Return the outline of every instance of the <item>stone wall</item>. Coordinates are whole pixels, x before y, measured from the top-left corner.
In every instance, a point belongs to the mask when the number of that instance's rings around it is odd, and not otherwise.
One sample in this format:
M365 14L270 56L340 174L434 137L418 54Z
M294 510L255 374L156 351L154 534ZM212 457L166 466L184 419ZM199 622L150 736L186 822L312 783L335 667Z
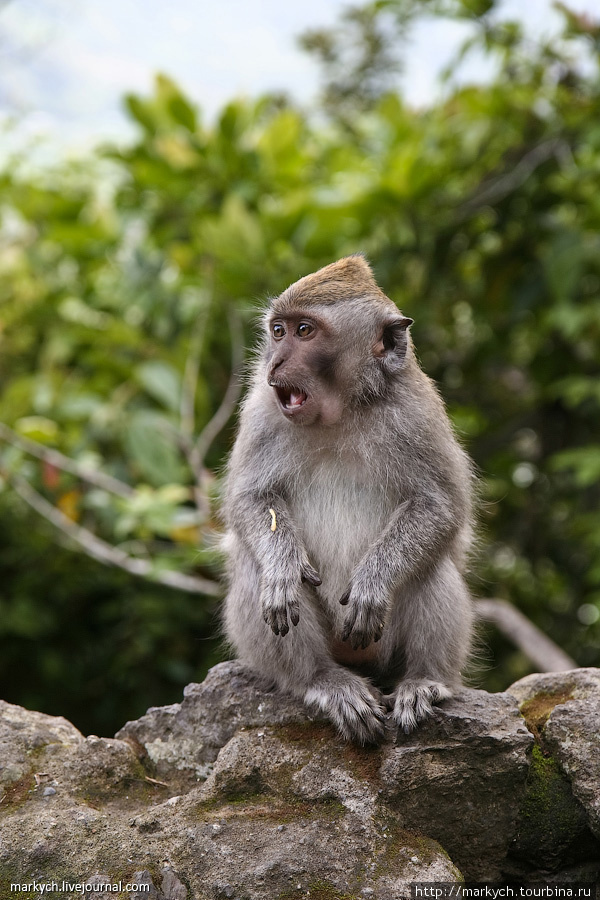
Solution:
M187 686L182 703L150 710L141 719L126 724L113 739L85 736L65 720L0 702L0 900L42 897L29 885L54 881L59 888L47 897L150 898L157 900L301 900L395 900L409 895L414 881L595 880L600 870L600 669L582 669L564 673L528 676L500 695L469 689L437 708L434 717L411 736L391 734L380 747L360 748L343 742L325 720L309 717L304 707L285 695L261 691L238 663L227 662L213 668L203 684ZM77 892L59 891L63 881L90 885ZM123 890L96 891L91 885L120 883ZM143 885L131 892L124 885Z

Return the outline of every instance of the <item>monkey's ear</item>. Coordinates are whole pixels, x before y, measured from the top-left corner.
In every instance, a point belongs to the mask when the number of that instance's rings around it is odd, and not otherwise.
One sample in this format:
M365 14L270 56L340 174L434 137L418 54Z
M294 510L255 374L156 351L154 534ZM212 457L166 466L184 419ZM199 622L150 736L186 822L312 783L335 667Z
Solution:
M408 345L407 330L414 322L413 318L401 317L387 322L383 325L381 336L375 345L374 350L375 357L380 359L391 372L400 368L405 357Z

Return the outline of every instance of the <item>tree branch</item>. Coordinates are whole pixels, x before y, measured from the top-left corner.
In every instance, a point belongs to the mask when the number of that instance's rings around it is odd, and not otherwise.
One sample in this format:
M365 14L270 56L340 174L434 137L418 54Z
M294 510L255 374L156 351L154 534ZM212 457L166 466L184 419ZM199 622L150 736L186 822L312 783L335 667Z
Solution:
M243 337L240 316L232 307L228 315L231 340L231 376L223 399L217 411L200 433L192 450L190 464L192 464L195 472L201 473L204 466L205 457L213 442L227 423L232 414L241 392L242 385L240 378L241 368L244 360L243 347Z
M459 208L459 219L465 218L483 206L494 204L522 185L530 176L538 166L553 156L564 157L566 152L571 152L564 138L554 137L540 144L524 155L511 170L494 180L482 185L474 196L464 202Z
M127 499L132 497L135 492L129 485L103 472L85 467L55 449L46 448L41 444L28 438L20 436L4 423L0 423L0 439L5 441L31 455L102 489Z
M180 409L180 429L182 437L186 442L191 443L195 427L195 404L202 346L202 331L205 326L207 315L198 316L190 342L190 347L183 376Z
M131 574L171 587L191 593L218 596L221 592L219 585L206 579L172 571L158 572L154 570L151 562L130 556L120 549L109 544L85 528L72 521L61 511L50 503L23 478L19 475L4 473L18 495L32 508L74 542L89 556L107 565L120 568Z
M577 663L570 657L514 606L507 601L496 599L481 599L476 602L476 612L479 619L494 624L514 645L518 647L537 668L540 672L555 672L566 671L577 667Z

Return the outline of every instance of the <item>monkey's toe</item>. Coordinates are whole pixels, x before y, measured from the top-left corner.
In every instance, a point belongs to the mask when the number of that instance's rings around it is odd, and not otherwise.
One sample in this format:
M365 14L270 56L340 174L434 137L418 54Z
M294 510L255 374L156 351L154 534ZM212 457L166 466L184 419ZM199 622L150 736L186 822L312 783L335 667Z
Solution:
M362 745L379 743L385 737L385 711L367 682L357 676L346 676L343 681L336 679L310 689L305 696L305 702L318 707L327 714L344 738Z
M433 713L433 705L438 702L453 695L450 689L440 682L423 679L424 680L406 680L399 685L395 697L392 719L405 734L411 733L419 723Z

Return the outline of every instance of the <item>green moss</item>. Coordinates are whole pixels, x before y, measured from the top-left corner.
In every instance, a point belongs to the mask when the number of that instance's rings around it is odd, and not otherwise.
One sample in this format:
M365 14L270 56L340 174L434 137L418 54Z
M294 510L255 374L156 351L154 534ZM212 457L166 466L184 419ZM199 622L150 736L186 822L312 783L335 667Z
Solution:
M376 851L377 859L377 875L386 875L414 874L413 865L410 861L413 856L418 856L421 863L428 865L434 863L441 855L447 858L450 863L454 864L446 852L437 841L421 833L408 830L400 826L397 819L387 812L382 812L378 817L379 829L383 837ZM461 877L458 869L454 866L457 875Z
M573 797L570 785L554 758L546 753L537 742L533 748L524 801L521 808L517 825L517 834L511 850L512 855L538 866L541 859L550 872L562 866L583 861L600 852L600 846L590 833L585 812L579 802Z
M313 821L319 817L329 822L339 820L347 811L341 802L334 799L326 799L306 801L292 796L283 798L257 794L252 796L244 795L238 798L229 797L226 802L216 799L200 802L194 808L194 818L206 819L218 818L222 819L271 820L283 823L301 820Z
M20 806L32 795L35 788L35 780L32 773L28 773L16 781L4 786L4 793L0 802L0 814L10 810L13 810Z
M27 884L31 882L31 878L28 879L15 875L3 873L0 877L0 897L12 898L10 900L31 900L32 896L32 892L28 892L19 890L15 891L11 891L11 884ZM53 895L57 900L61 900L61 895L57 893Z
M284 742L288 744L303 744L308 752L312 757L319 745L326 747L328 758L337 759L344 768L349 768L353 774L358 778L372 782L378 778L383 756L383 749L379 746L371 746L361 747L348 742L341 738L333 726L327 723L302 722L276 727L273 731Z
M567 702L573 698L574 685L567 685L552 692L540 692L530 699L521 704L520 709L529 729L539 741L544 727L552 711L556 706Z
M272 732L285 742L295 744L300 743L305 744L314 750L315 745L326 743L329 747L333 741L339 740L341 745L342 740L337 734L333 726L323 722L313 722L308 721L287 724L273 727Z
M310 896L311 900L361 900L356 894L350 894L342 892L329 882L319 880L308 885L306 890L301 893L296 890L286 891L278 895L277 900L292 900L301 896Z

